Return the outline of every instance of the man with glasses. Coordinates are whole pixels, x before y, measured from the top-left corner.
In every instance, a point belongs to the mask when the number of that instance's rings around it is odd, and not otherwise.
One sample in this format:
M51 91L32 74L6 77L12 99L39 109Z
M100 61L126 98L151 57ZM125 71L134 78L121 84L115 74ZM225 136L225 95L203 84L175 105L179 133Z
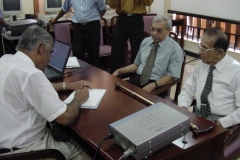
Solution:
M151 37L146 38L141 42L140 48L133 64L130 65L123 68L117 69L112 75L116 76L127 73L137 73L133 76L131 76L129 82L137 86L142 88L150 93L154 89L172 82L173 81L178 78L180 78L181 71L181 67L184 59L184 54L181 48L178 43L174 41L171 37L168 36L171 30L172 26L172 22L170 18L166 15L161 15L154 17L151 28L150 27L151 33ZM152 54L152 50L154 46L155 53L153 61L153 64L149 64L148 62ZM167 95L167 91L160 94L159 96L163 98ZM150 77L145 76L145 72L148 72ZM146 79L147 81L143 80Z
M199 53L202 60L198 62L194 69L193 73L187 81L182 90L179 96L178 101L178 106L189 108L195 95L196 95L197 104L194 107L193 112L198 115L214 122L226 128L238 124L240 120L240 63L229 56L226 52L228 48L229 44L228 40L226 36L219 27L209 29L205 32L199 45Z

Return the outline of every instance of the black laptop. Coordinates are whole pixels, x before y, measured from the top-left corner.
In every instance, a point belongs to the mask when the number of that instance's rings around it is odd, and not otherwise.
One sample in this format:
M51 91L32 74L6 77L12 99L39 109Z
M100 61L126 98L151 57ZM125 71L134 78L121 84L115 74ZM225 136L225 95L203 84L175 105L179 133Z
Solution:
M70 52L71 52L71 45L60 41L59 40L55 40L53 47L53 51L51 54L51 61L45 69L44 73L49 80L53 80L62 79L64 75L64 70L66 66Z

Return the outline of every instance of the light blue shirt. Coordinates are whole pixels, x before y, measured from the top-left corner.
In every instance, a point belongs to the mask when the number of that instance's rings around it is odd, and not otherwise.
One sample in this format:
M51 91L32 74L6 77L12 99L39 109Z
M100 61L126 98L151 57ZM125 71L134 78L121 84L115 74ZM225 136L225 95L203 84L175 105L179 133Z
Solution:
M0 18L4 19L4 17L1 9L0 11ZM3 26L4 27L3 23L2 26L0 23L0 34L2 31Z
M152 80L157 80L164 76L170 76L174 78L180 78L182 64L184 59L184 54L181 47L180 48L179 44L169 37L166 37L165 41L160 42L158 48L157 46L157 51L156 58L154 64L154 65L150 78ZM135 59L134 63L139 66L137 70L137 74L141 75L143 69L145 65L151 50L154 44L152 37L148 37L143 40L140 47L139 51Z
M100 20L101 18L99 12L105 9L106 7L104 1L105 0L65 0L64 5L63 3L62 9L64 12L68 12L73 5L74 11L73 17L72 21L75 23L89 22L95 20Z
M0 18L4 18L2 11L1 9L0 12Z

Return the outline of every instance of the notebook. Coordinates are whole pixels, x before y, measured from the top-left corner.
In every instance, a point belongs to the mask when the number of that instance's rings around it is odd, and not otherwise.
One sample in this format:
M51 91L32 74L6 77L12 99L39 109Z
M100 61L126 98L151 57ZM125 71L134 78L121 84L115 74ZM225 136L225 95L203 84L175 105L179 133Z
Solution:
M51 54L51 61L45 69L44 73L49 80L53 80L62 79L64 74L64 70L66 66L67 61L71 50L71 45L69 44L67 44L58 40L55 40L53 47L53 51Z

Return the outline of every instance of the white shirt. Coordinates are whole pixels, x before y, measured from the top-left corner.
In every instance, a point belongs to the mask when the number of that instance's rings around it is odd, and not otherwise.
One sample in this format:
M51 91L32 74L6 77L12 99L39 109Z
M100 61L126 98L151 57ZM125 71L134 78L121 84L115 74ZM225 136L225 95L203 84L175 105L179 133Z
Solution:
M222 126L226 128L240 123L240 63L228 55L225 56L221 61L216 64L216 68L213 72L213 80L212 89L208 96L208 101L210 105L212 114L226 116L219 119ZM182 90L178 98L178 105L182 107L182 106L189 107L191 104L195 93L196 93L197 107L200 110L201 99L200 98L203 89L205 85L209 70L210 65L206 64L201 61L195 66L193 73L187 81Z
M28 56L21 52L18 52L14 55L4 55L0 60L0 136L0 148L11 148L16 147L20 148L25 147L33 143L43 137L46 131L46 121L50 122L54 120L59 116L66 111L66 105L59 98L57 93L54 89L52 85L43 73L43 72L36 68L33 62Z

